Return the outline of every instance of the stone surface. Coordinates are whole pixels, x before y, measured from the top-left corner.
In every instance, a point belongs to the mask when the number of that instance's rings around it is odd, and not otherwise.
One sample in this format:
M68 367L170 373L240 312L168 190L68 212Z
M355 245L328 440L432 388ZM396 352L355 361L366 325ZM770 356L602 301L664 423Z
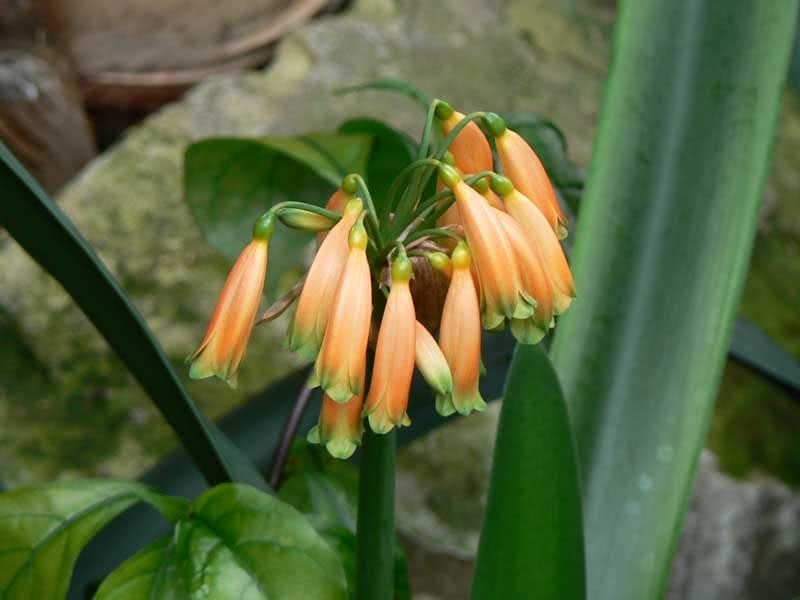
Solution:
M706 451L701 458L694 493L675 560L666 600L790 599L800 595L800 497L775 480L761 480L749 482L736 481L718 471L716 458Z

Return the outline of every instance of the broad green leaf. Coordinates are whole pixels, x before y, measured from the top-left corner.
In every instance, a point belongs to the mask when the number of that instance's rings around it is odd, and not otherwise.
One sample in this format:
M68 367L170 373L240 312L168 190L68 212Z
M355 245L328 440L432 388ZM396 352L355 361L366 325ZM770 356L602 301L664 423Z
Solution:
M392 92L404 95L418 103L423 109L427 109L432 100L422 91L415 87L412 83L396 78L382 78L351 86L341 88L334 92L338 95L369 90L379 90Z
M278 497L295 507L307 517L316 529L338 554L343 563L351 598L355 598L356 578L356 531L358 488L358 471L351 462L333 459L323 447L309 444L303 440L296 440L286 467L286 479L279 489ZM398 542L394 543L394 600L410 600L410 593L404 551Z
M338 557L300 513L276 498L245 485L225 484L209 490L194 503L190 514L177 522L173 534L154 543L124 563L105 580L98 591L95 600L139 600L143 598L186 600L200 599L229 600L308 600L344 600L347 596L344 574Z
M506 385L496 441L489 494L474 575L472 594L473 600L505 598L534 598L538 600L579 600L585 597L584 550L579 482L574 443L565 403L557 377L544 350L534 346L519 345L514 354Z
M552 355L570 405L583 475L585 530L589 597L598 600L642 600L661 599L723 367L756 226L798 3L792 0L757 2L738 0L727 2L622 2L616 26L616 46L573 254L578 297L558 327Z
M358 134L364 134L372 136L373 142L366 168L366 174L365 178L376 206L380 219L386 219L390 209L388 201L388 192L396 175L414 160L417 150L416 142L405 134L397 131L380 121L369 119L353 119L342 124L339 129L339 133Z
M189 504L181 499L163 496L148 487L136 482L108 480L87 480L53 483L35 487L23 488L0 494L0 596L5 600L29 600L35 598L58 600L65 597L74 563L83 546L109 521L136 502L144 501L161 511L167 518L174 520L184 516Z
M186 200L205 238L228 258L234 260L249 241L253 224L257 217L276 203L283 201L300 201L324 206L345 175L352 172L365 173L372 137L358 134L311 134L288 138L275 137L254 139L212 138L192 144L186 151L184 165L184 192ZM313 239L313 235L278 226L270 244L267 292L274 295L283 274L302 268L306 244Z
M4 227L23 249L60 283L108 342L159 409L200 471L211 484L229 481L245 482L266 489L266 484L251 463L231 444L223 440L222 436L197 408L181 384L157 341L113 277L73 225L1 142L0 144L0 189L4 193L0 205L0 227Z

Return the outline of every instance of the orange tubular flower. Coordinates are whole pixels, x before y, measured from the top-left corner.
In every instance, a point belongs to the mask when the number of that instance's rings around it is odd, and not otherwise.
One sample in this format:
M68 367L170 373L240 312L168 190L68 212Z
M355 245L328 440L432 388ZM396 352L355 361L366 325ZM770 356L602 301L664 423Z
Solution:
M409 425L410 421L406 413L409 393L415 360L415 332L416 316L409 285L409 281L412 275L412 264L406 256L401 255L392 264L392 284L382 319L377 342L372 379L364 411L368 417L371 428L377 433L387 433L396 426Z
M245 354L261 299L268 265L268 244L274 229L274 214L266 213L256 223L253 230L253 239L242 252L232 268L219 297L204 337L199 347L188 359L191 363L189 374L191 378L200 379L216 375L232 387L236 387L238 367Z
M338 213L343 213L348 203L357 198L355 195L339 187L326 204L325 209ZM317 247L320 247L323 242L330 232L328 231L324 231L317 234Z
M416 365L428 384L436 391L437 395L444 396L451 394L453 384L451 372L444 354L429 331L418 321L415 324L415 361Z
M323 397L319 422L308 434L307 438L310 442L324 444L329 453L336 458L345 459L350 457L360 443L363 431L361 415L363 400L363 391L361 395L353 397L345 403L340 403L332 400L326 393Z
M494 213L504 230L519 262L523 285L526 291L536 302L536 307L533 316L523 320L512 320L511 325L512 332L517 340L522 343L533 344L538 343L544 336L553 324L554 302L550 281L538 256L519 225L512 217L503 212L495 210Z
M568 263L558 240L542 214L523 194L513 188L510 181L503 177L496 177L493 186L502 197L510 215L521 227L538 256L548 276L553 293L555 314L561 314L566 311L576 294L573 277Z
M474 410L484 410L486 405L480 394L478 387L481 359L480 353L481 341L480 313L478 298L470 271L471 253L464 242L458 244L452 255L453 274L444 307L440 328L439 345L449 365L452 375L453 385L451 393L438 395L436 399L436 408L439 413L446 416L456 411L462 414L468 414Z
M490 146L480 127L472 120L457 135L449 148L455 158L456 166L463 174L471 174L486 170L493 170L493 159ZM465 115L454 110L442 102L438 108L439 114L443 116L449 112L449 116L442 119L442 125L445 136L449 135L457 125L461 122Z
M568 235L567 220L561 209L551 182L540 160L534 151L520 135L506 128L495 138L498 155L503 168L503 172L523 194L535 203L557 235L558 239L564 239Z
M319 248L309 271L298 302L293 324L289 336L289 347L308 360L314 359L319 352L337 290L340 278L349 254L348 236L363 208L362 200L353 197L345 206L342 218L330 231Z
M349 251L329 317L320 351L316 361L314 373L314 385L320 385L335 402L343 402L361 394L366 370L366 353L371 322L372 304L371 274L365 251L368 241L366 230L358 220L349 233Z
M535 302L523 289L516 257L503 229L493 214L492 209L481 195L465 183L452 168L440 165L440 173L443 181L453 190L462 220L464 231L477 267L483 301L483 325L488 329L493 329L501 325L505 319L525 319L533 315Z

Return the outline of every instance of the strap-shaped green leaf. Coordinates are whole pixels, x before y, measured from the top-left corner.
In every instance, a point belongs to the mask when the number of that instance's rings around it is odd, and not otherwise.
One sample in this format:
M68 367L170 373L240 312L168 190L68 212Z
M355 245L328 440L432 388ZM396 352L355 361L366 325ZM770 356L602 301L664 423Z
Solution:
M196 501L189 515L178 521L172 534L154 543L123 564L104 581L94 600L139 600L146 598L193 600L309 600L343 600L348 597L344 574L339 558L299 512L276 498L245 485L225 484L209 490Z
M644 0L621 3L616 26L615 51L573 252L578 298L558 327L552 355L571 409L583 474L585 527L589 597L598 600L648 600L661 598L724 363L755 232L798 4L795 0L752 2L747 0L678 2Z
M530 598L538 600L579 600L585 596L584 552L580 492L574 443L565 403L558 380L546 354L539 347L519 345L515 351L505 389L495 448L488 501L480 541L472 592L472 600L494 600L500 598Z
M74 563L82 548L103 526L120 513L138 501L144 501L156 508L171 520L177 520L186 514L189 503L181 499L163 496L148 487L136 482L108 480L90 480L53 483L41 486L17 489L0 495L0 596L5 600L29 600L36 598L59 600L65 597Z
M68 219L5 147L0 142L0 186L3 196L0 206L0 225L47 271L57 279L112 347L157 406L210 484L239 480L266 489L266 483L254 467L199 411L181 384L158 343L143 320L107 269Z

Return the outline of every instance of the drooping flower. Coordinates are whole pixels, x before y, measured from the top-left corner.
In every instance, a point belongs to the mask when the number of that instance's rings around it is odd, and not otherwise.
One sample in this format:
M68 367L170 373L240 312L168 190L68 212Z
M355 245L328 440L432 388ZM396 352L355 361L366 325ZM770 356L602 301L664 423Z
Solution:
M560 243L544 216L532 202L515 188L507 178L500 176L495 176L492 183L493 187L503 199L509 214L521 227L537 255L549 279L554 298L554 313L558 315L566 311L575 296L575 286L570 268Z
M500 211L495 211L495 216L505 232L514 250L520 269L524 289L536 302L534 314L526 319L515 319L511 321L511 330L517 340L522 343L529 344L538 343L545 335L553 323L554 301L550 281L539 258L532 245L526 238L524 232L516 221L509 215Z
M470 121L456 136L449 148L455 159L455 166L466 175L493 169L493 159L490 145L480 128L474 121ZM437 115L441 120L445 136L449 135L465 117L465 115L452 109L448 104L440 102L437 108Z
M354 193L353 184L345 178L341 187L337 189L329 199L325 206L327 210L338 213L343 213L349 203L357 198ZM317 242L317 247L320 247L330 231L323 231L318 233L316 238Z
M567 220L559 204L555 191L544 167L535 152L521 135L505 127L500 118L495 115L488 120L490 128L495 136L496 147L504 175L508 177L522 194L534 202L545 217L559 239L567 238Z
M525 293L522 284L516 257L510 243L487 202L480 194L465 183L452 168L443 165L438 168L443 182L451 188L456 198L464 230L478 273L483 303L483 324L488 329L493 329L501 325L505 319L525 319L533 315L535 301Z
M481 339L480 311L477 294L470 271L470 251L465 243L460 242L452 253L453 273L445 302L439 333L439 345L451 370L453 384L451 393L438 395L436 399L437 412L445 416L457 412L467 414L474 410L484 410L486 405L480 394L478 387L481 361L480 353Z
M310 442L324 444L331 455L337 458L344 459L348 458L353 454L360 443L363 432L362 418L361 416L363 400L363 383L362 392L359 396L354 396L344 403L334 401L327 394L323 395L322 404L318 424L309 432L307 437Z
M338 287L340 278L350 253L348 237L352 228L363 209L362 200L354 197L346 205L341 219L330 231L320 246L309 270L299 298L292 326L289 335L289 347L308 360L315 359L321 346Z
M348 238L349 251L328 320L319 354L315 364L313 385L319 385L335 402L343 402L361 394L366 370L366 353L372 314L372 287L370 270L365 251L368 241L366 230L360 220L351 228Z
M452 375L446 359L441 349L427 328L417 321L415 325L415 364L428 384L440 396L445 396L451 393L453 385Z
M225 381L232 387L236 387L237 371L246 351L262 295L268 265L268 245L274 229L275 219L273 213L266 213L255 223L252 240L241 253L231 270L219 297L203 339L197 350L188 359L191 363L189 374L191 378L198 379L216 376Z
M409 281L412 275L412 264L404 254L393 261L391 272L392 280L391 288L383 315L378 335L371 383L364 410L373 431L377 433L386 433L396 426L409 425L410 421L406 413L415 360L415 327L416 321L415 310L409 286Z

